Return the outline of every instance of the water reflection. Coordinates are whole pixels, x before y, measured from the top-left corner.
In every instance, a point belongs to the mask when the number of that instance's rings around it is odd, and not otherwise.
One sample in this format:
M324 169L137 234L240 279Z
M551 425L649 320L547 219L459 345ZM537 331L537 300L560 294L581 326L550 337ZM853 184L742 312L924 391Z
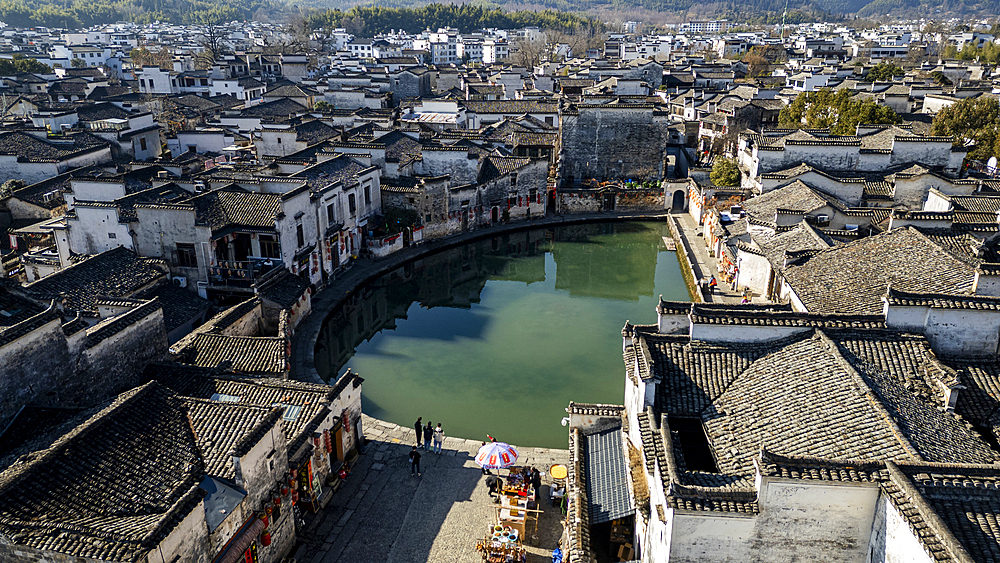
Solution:
M545 281L545 253L554 237L553 230L538 230L502 236L451 249L405 265L370 284L352 296L328 319L320 333L315 350L317 371L323 379L329 379L346 365L359 345L385 329L396 330L400 336L453 340L458 334L471 338L480 338L489 320L488 316L479 314L463 317L460 323L438 323L415 330L398 329L396 319L405 319L412 304L417 303L425 309L444 307L467 309L480 302L480 296L489 279L529 283Z
M625 320L653 322L657 295L686 301L687 295L674 253L666 252L660 239L666 228L661 222L588 225L518 233L473 243L403 266L357 292L327 320L316 346L317 369L326 380L350 366L366 378L364 407L367 414L409 426L417 416L444 422L448 434L475 438L486 432L502 432L506 438L522 445L565 447L565 429L558 425L568 401L621 403L624 386L620 329Z

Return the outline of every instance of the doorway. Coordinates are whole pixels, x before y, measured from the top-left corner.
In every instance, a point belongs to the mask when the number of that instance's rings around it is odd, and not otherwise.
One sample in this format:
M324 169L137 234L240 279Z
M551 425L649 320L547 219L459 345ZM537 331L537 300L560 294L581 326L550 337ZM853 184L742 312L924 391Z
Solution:
M492 207L491 210L491 222L496 224L499 220L499 208L497 207Z
M677 211L683 211L684 208L685 194L683 190L676 190L673 195L671 209Z
M606 211L615 211L615 193L606 193L603 198L604 204L603 209Z

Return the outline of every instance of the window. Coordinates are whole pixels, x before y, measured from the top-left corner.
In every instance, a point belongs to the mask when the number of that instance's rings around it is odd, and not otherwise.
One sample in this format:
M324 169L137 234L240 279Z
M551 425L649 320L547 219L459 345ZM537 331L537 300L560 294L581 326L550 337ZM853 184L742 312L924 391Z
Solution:
M116 233L108 233L108 238L111 239L116 239Z
M328 224L332 225L336 223L335 208L335 203L330 203L327 207L327 212Z
M140 143L140 150L145 151L147 150L147 143L145 138L144 137L139 139Z
M259 235L260 255L264 258L280 258L280 246L274 235L261 235Z
M356 195L352 193L348 195L349 205L349 210L352 216L356 214Z
M428 213L425 217L425 224L429 224L431 221L431 215L429 214Z
M370 187L369 185L365 185L364 189L365 203L366 207L371 205L371 200Z
M305 246L305 242L303 226L301 223L296 226L296 233L298 248Z
M277 144L281 144L282 142L282 140L280 136L278 137L277 138Z
M712 449L709 443L701 419L692 417L668 417L668 424L672 433L679 444L688 470L715 473L719 472Z
M511 187L515 187L517 183L517 174L516 172L512 172L510 176L510 185Z
M182 243L176 243L177 257L177 263L179 267L187 267L192 268L197 267L197 262L194 244Z

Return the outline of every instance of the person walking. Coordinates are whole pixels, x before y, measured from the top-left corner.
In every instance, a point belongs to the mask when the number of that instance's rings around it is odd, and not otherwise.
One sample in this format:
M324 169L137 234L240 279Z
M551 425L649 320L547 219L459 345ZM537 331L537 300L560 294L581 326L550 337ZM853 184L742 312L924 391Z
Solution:
M441 454L441 450L444 436L442 427L440 422L434 430L433 436L434 444L434 449L437 454Z
M710 280L708 286L709 284L710 293L714 295L717 284L718 286L717 281L714 275L713 275Z
M411 476L415 475L420 476L420 459L421 455L418 450L417 446L413 446L409 456L409 460L411 464Z
M419 447L422 445L422 417L418 417L416 421L414 426L416 434L416 446Z
M423 428L423 441L424 439L423 448L425 450L430 450L431 446L431 441L433 434L434 429L431 421L428 421L426 425Z

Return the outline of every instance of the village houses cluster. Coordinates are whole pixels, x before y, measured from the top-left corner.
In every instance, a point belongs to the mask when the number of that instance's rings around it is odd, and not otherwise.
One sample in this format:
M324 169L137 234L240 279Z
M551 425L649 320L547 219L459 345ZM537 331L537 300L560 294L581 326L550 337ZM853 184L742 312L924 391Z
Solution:
M552 216L665 212L689 274L696 254L712 256L717 283L748 295L745 305L717 301L691 278L693 302L660 301L652 324L624 324L623 405L570 404L568 504L563 550L572 563L597 561L612 522L629 522L634 559L644 561L992 561L1000 552L1000 413L1000 187L995 163L969 159L970 146L928 133L935 114L961 100L998 97L1000 70L987 63L947 59L944 52L998 42L983 21L953 33L929 22L904 22L866 30L833 23L756 30L723 20L686 22L649 35L635 21L589 45L548 40L544 29L451 29L361 37L339 28L305 35L261 21L205 26L115 24L82 30L0 28L0 61L36 61L49 70L0 76L0 314L0 561L277 563L293 552L303 513L323 510L341 483L337 474L362 448L361 375L349 371L325 384L292 372L292 341L319 291L362 261L388 260L409 247L464 233L487 234ZM780 112L802 94L826 88L893 110L898 124L859 123L849 134L778 126ZM709 165L725 156L736 162L740 178L733 187L713 184ZM898 63L901 73L872 81L868 75L878 62Z

